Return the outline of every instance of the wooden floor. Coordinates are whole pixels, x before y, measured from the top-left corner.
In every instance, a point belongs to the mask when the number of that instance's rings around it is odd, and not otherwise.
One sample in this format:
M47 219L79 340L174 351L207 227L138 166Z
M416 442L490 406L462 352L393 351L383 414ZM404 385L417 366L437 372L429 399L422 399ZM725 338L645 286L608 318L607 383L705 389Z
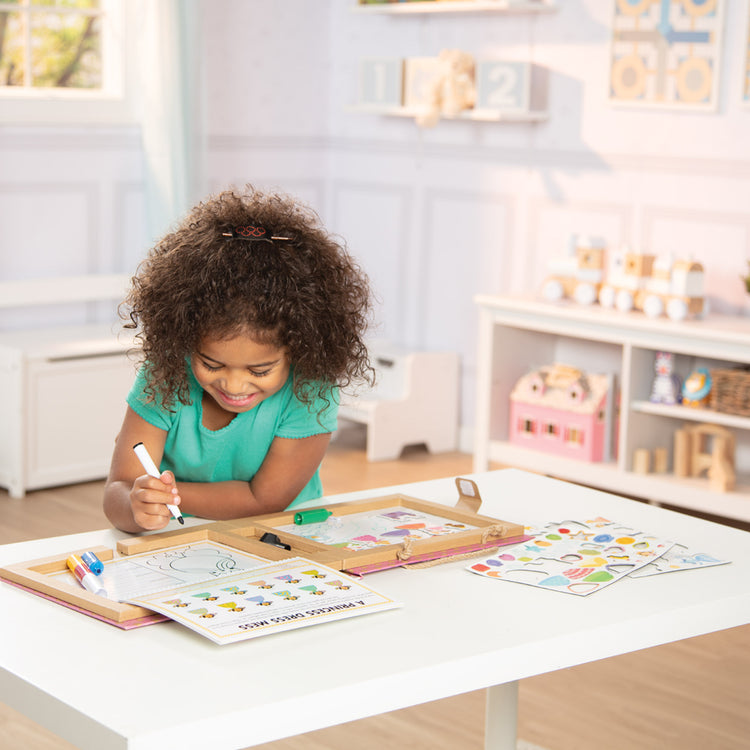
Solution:
M549 750L664 750L750 750L750 626L746 626L523 680L520 687L519 738ZM373 750L400 746L412 750L478 750L483 747L484 693L479 691L264 745L261 750ZM432 456L420 448L406 450L399 461L367 463L364 452L364 433L354 427L333 442L321 470L326 494L330 494L470 473L471 457L460 453ZM22 500L12 500L0 489L0 544L103 528L108 524L101 510L102 481L34 492ZM0 750L69 750L73 747L0 703Z

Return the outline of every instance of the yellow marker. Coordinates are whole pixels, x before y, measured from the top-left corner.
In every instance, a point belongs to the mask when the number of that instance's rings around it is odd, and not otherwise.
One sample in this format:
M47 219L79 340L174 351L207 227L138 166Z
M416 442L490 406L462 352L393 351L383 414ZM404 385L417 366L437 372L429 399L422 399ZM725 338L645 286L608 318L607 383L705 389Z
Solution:
M84 588L94 594L106 597L108 596L106 589L102 586L97 577L92 574L77 555L70 555L67 559L67 566Z

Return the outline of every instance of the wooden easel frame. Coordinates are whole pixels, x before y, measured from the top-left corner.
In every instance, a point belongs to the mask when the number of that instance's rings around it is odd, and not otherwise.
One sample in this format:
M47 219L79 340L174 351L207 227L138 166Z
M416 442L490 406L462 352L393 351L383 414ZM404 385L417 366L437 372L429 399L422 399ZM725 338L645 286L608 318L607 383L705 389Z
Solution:
M294 524L295 510L228 521L219 521L147 535L131 537L117 542L118 556L141 554L204 541L212 541L272 561L301 557L344 571L380 564L407 565L410 559L427 555L436 558L455 553L456 548L496 544L523 535L523 526L476 514L482 501L478 489L472 479L456 478L459 498L455 508L399 494L331 505L328 509L334 517L395 507L413 510L476 527L455 533L380 546L374 549L352 551L320 543L292 533L279 531L278 527ZM152 614L150 610L95 595L82 588L77 589L60 582L57 574L66 570L66 560L72 554L80 554L87 550L72 550L68 552L0 568L0 577L44 595L68 604L115 623L126 623ZM116 557L113 549L99 546L87 549L94 552L105 565ZM259 540L265 533L274 533L289 550Z
M235 533L244 533L244 524L250 521L257 526L267 527L284 542L294 546L301 546L304 542L314 548L305 555L320 562L343 571L352 570L379 563L407 564L410 558L431 554L435 557L440 557L439 552L522 536L524 531L522 525L479 515L469 507L478 509L481 504L481 497L475 484L470 480L458 478L456 482L459 490L459 501L454 508L400 494L394 494L368 500L336 504L327 508L334 518L359 513L395 507L426 513L447 520L470 525L476 528L445 535L396 543L371 549L353 551L323 544L278 529L293 524L295 512L291 510L232 522ZM467 492L467 483L473 487Z

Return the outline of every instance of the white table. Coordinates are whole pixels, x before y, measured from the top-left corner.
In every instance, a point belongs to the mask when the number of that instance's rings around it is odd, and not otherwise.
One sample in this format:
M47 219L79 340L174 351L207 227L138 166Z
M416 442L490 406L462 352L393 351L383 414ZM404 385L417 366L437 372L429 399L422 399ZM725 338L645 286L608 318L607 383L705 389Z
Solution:
M5 584L0 585L0 700L82 748L146 750L169 748L227 750L249 746L481 688L488 688L487 748L514 748L518 681L526 677L740 625L750 623L750 534L597 491L515 470L473 474L485 500L483 513L525 523L604 516L734 560L730 565L621 581L585 598L481 577L467 572L463 561L417 570L398 569L373 574L374 585L405 604L403 608L220 647L173 622L125 632ZM112 546L124 534L108 530L0 546L0 565L101 544ZM453 505L457 497L453 478L330 497L331 503L397 492Z

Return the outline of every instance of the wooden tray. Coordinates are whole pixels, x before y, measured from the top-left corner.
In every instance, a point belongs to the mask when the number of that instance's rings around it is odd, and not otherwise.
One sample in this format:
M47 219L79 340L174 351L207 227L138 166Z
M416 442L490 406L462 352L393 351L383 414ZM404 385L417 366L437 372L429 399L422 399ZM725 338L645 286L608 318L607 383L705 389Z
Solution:
M460 477L456 481L460 498L454 508L400 494L394 494L367 500L331 505L328 509L331 515L325 524L336 523L337 518L343 522L356 513L361 520L359 526L366 529L368 515L373 521L392 509L404 513L406 522L401 525L404 534L409 533L408 515L438 517L451 532L429 534L423 538L404 537L386 545L384 537L379 537L376 546L366 549L355 549L356 543L347 546L327 544L305 537L305 524L295 524L295 510L233 521L233 533L244 534L249 521L256 527L265 527L277 535L281 541L295 547L311 545L306 556L343 571L360 572L375 565L386 567L409 564L409 560L453 556L463 549L498 546L523 535L523 525L480 515L476 512L481 505L481 497L475 482Z

